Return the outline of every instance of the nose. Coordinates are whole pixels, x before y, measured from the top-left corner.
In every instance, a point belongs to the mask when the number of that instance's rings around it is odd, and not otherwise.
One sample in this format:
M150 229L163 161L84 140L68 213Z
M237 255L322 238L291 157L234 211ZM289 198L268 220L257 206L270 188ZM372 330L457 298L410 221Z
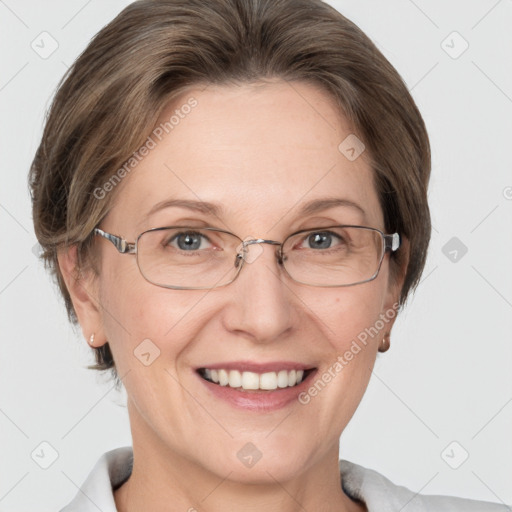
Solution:
M244 264L237 278L225 289L230 296L230 306L224 309L224 323L228 330L245 336L258 343L269 343L285 335L291 328L293 324L293 294L286 279L284 270L278 262L277 249L266 244L281 245L277 242L257 240L258 242L246 242L246 251Z

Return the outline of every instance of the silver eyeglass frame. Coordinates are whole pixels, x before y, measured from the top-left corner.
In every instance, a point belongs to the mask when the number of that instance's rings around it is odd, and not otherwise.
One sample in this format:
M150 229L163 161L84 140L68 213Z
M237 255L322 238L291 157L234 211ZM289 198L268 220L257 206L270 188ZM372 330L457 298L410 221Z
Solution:
M279 263L290 278L294 281L308 286L321 287L344 287L353 286L371 281L375 279L379 273L386 251L395 252L401 245L400 235L396 232L392 234L386 234L376 228L357 225L333 225L319 228L310 228L297 231L287 236L283 242L258 238L256 239L243 240L235 234L222 229L209 227L175 226L169 226L153 228L144 231L138 235L135 242L129 242L122 237L107 232L99 228L93 230L93 235L98 235L110 241L121 254L133 254L137 255L137 245L138 241L145 233L150 232L170 229L195 230L208 230L225 233L233 236L239 239L243 249L236 255L235 265L238 269L234 277L228 282L222 285L210 287L183 287L158 284L148 279L141 270L137 259L137 265L142 276L150 283L156 286L171 289L182 289L187 290L220 288L232 283L239 275L245 261L246 247L253 244L265 243L279 246L276 255ZM314 285L294 279L288 272L284 264L282 249L287 240L293 236L301 233L313 231L324 231L333 228L361 228L371 230L379 233L384 241L384 248L377 269L373 275L368 279L354 283L339 285Z

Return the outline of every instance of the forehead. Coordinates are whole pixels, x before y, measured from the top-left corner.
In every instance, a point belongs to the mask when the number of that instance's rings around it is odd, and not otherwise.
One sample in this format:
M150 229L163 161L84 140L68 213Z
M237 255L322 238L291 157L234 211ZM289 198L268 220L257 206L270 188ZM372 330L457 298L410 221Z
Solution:
M325 198L335 198L358 204L365 214L344 204L336 207L344 216L345 222L381 227L382 217L373 181L373 176L364 151L357 159L347 158L346 145L354 136L352 128L329 95L318 87L302 82L277 81L272 83L220 86L192 89L173 101L162 113L152 134L151 148L122 182L111 217L127 226L154 227L159 215L153 220L146 215L158 204L174 200L206 201L218 205L217 213L235 222L251 223L256 230L274 225L277 219L283 219L283 226L304 210L306 203ZM175 213L184 211L182 207L175 206L166 209Z

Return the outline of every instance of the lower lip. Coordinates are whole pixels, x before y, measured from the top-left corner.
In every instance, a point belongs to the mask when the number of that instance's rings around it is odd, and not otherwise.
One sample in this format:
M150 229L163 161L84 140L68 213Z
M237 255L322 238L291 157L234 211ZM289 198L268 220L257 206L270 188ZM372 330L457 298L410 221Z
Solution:
M293 387L281 388L274 390L256 390L240 391L239 388L232 388L228 386L222 386L206 380L196 373L197 377L201 380L208 390L215 396L227 402L233 406L242 409L261 412L278 410L288 405L294 401L298 401L298 395L302 392L309 386L309 382L316 372L314 369L301 383Z

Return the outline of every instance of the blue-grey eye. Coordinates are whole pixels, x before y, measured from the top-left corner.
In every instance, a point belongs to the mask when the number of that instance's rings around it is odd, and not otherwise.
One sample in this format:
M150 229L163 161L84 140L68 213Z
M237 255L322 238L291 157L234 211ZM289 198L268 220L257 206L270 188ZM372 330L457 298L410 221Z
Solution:
M342 241L339 236L329 231L324 232L318 232L312 233L305 238L309 245L310 246L306 248L321 249L326 249L331 248L333 243Z
M190 232L182 232L175 235L168 243L174 247L184 251L191 251L205 249L208 247L202 246L202 242L205 241L209 242L207 237L198 232L188 231ZM176 242L176 245L173 244Z

